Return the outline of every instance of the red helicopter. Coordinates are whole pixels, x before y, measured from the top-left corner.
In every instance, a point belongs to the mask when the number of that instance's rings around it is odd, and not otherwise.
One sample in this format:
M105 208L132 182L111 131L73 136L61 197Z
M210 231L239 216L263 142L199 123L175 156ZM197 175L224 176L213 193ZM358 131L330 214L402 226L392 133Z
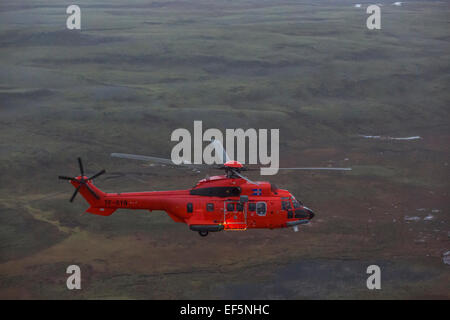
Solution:
M82 160L78 157L78 162L81 174L75 177L59 176L59 179L68 180L76 189L71 198L71 203L79 192L91 206L85 212L105 216L109 216L118 209L125 209L158 210L165 211L174 221L188 224L190 229L197 232L204 237L210 232L237 230L245 230L253 228L265 228L269 229L291 227L298 232L298 225L307 224L314 216L314 212L305 206L288 191L279 188L268 182L254 182L241 174L242 171L259 170L255 168L247 168L237 161L230 160L220 143L216 146L223 150L220 154L224 154L222 165L192 164L185 162L177 166L196 169L205 168L212 168L225 170L225 175L213 176L201 180L191 189L187 190L121 193L106 193L97 188L92 181L107 171L103 170L89 177L85 175ZM118 153L112 153L111 156L116 157L160 163L167 165L174 165L172 161L168 159L137 155ZM278 168L282 170L351 170L351 168Z

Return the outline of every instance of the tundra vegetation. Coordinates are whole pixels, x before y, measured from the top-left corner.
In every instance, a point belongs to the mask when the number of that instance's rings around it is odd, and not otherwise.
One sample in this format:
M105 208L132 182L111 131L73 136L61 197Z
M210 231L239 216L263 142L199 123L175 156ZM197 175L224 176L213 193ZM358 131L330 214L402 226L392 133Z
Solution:
M82 12L81 30L66 30L66 3L54 0L2 0L0 6L0 298L180 298L184 299L211 298L449 298L449 266L443 263L443 254L449 250L449 107L450 53L448 21L450 7L443 1L409 1L397 7L383 0L381 30L367 30L365 4L357 9L352 1L260 0L221 1L199 0L159 1L77 0ZM82 214L88 206L79 196L73 204L67 202L74 188L56 178L58 174L73 175L78 173L76 157L81 155L89 172L108 171L95 182L104 191L139 191L189 188L206 174L146 166L134 161L109 158L111 151L169 157L173 146L169 136L175 128L191 128L194 120L202 120L204 128L280 128L280 167L325 166L353 167L352 172L290 172L264 178L291 192L317 213L313 222L296 233L289 229L218 233L203 239L162 212L118 211L109 217ZM383 290L366 290L366 267L373 264L381 266ZM66 290L66 267L73 264L81 266L82 290ZM365 139L361 135L396 137L421 136L415 140ZM262 179L255 173L248 173L252 180Z

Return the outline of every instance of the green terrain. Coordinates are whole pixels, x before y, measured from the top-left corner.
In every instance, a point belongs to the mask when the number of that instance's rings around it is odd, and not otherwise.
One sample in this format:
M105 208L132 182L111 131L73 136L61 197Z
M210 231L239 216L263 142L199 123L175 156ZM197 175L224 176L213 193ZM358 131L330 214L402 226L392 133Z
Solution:
M0 299L43 299L254 299L385 299L450 298L450 265L444 263L444 254L450 250L449 188L450 6L446 1L409 1L398 7L385 0L381 9L381 30L366 29L366 4L356 9L353 1L299 0L192 0L180 1L108 0L76 1L81 9L81 30L66 30L66 8L73 2L50 0L2 0L0 10ZM289 229L216 233L202 239L184 224L175 223L163 212L118 211L108 218L82 213L89 207L80 196L72 204L68 203L74 188L56 176L79 174L75 157L82 156L89 173L105 168L107 173L94 182L105 192L188 189L206 175L174 169L159 170L135 161L110 158L111 151L169 157L173 145L169 136L177 127L192 130L194 120L203 120L203 128L280 128L280 166L349 166L355 170L347 173L292 172L262 177L250 172L250 179L268 180L290 191L316 212L316 219L296 233ZM66 267L72 263L82 267L82 290L66 290ZM366 268L375 263L382 269L382 290L371 291L366 288ZM391 137L421 136L415 140L368 139L360 135Z

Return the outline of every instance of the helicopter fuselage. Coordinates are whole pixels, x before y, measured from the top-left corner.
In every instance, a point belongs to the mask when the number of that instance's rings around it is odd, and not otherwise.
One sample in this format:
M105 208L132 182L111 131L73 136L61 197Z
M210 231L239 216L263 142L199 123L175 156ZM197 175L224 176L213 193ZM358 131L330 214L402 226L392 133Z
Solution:
M251 183L239 177L231 178L224 175L201 179L192 189L184 190L144 192L110 193L103 192L94 185L91 180L85 180L89 187L82 186L79 191L90 205L86 212L105 216L109 216L118 209L155 210L165 211L174 221L188 224L191 230L198 231L203 237L210 232L226 230L245 230L253 228L283 228L307 223L313 218L314 213L300 202L286 190L280 189L268 182ZM80 176L70 181L76 189L80 186L78 180L84 177Z

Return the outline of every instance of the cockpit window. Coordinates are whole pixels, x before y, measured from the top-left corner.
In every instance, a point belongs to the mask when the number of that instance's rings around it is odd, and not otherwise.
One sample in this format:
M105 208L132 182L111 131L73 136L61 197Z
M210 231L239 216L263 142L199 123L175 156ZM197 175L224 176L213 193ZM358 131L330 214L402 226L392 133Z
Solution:
M282 209L285 210L290 210L292 209L290 201L286 200L288 201L282 201Z
M248 210L252 212L256 211L256 203L250 202L252 203L248 203Z
M293 213L292 206L291 202L289 198L282 198L282 209L286 211L287 211L287 218L289 219L293 218ZM294 203L295 199L294 198L293 202L294 208L296 204Z
M292 199L291 197L294 207L295 208L297 208L303 205L302 201L298 200L293 196L292 195Z

